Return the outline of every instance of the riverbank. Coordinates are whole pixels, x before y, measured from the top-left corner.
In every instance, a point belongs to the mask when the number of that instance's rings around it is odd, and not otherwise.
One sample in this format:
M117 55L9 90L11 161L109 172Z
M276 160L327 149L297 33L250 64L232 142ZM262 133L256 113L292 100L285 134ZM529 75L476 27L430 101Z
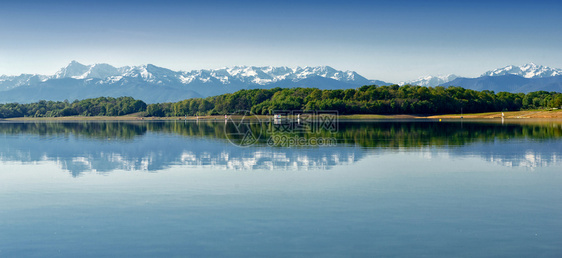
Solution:
M0 121L167 121L171 120L214 121L221 121L225 119L223 115L210 116L164 117L141 117L135 114L123 116L78 116L56 117L25 117L2 119ZM391 115L369 114L356 114L354 115L339 115L337 119L344 120L366 120L389 119L461 119L461 114L427 115L411 115L405 114ZM562 119L562 110L540 110L518 111L509 111L503 112L503 117L509 119L526 119L530 118L537 119ZM502 112L488 112L486 113L462 114L462 117L466 119L487 119L502 118ZM261 115L251 116L263 120L271 119L271 116ZM237 120L243 117L238 115L234 115L230 117Z

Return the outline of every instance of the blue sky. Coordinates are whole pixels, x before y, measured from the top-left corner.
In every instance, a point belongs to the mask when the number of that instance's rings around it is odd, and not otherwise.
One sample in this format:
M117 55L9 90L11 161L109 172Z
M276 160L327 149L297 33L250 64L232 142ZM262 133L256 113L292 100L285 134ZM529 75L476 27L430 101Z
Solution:
M562 68L562 3L546 1L272 1L118 1L23 1L2 2L0 9L0 74L14 75L24 73L52 74L72 60L87 64L104 62L117 66L146 64L150 63L176 70L206 69L238 65L310 66L325 65L344 70L353 70L368 78L396 82L414 79L420 76L455 73L464 76L476 76L488 70L512 64L519 65L530 62Z

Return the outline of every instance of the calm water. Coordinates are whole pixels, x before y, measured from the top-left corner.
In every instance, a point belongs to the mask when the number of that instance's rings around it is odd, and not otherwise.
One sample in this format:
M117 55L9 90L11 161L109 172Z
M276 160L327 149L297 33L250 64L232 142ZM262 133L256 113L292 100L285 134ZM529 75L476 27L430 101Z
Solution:
M341 122L334 128L318 128L312 131L299 131L293 123L290 132L279 133L273 124L252 124L249 129L256 133L255 142L240 148L241 141L232 137L232 125L221 122L158 122L0 123L0 257L98 257L102 256L165 257L173 256L262 257L338 257L413 256L470 257L477 256L562 257L562 122L448 122L414 121ZM278 135L314 144L296 146ZM330 144L319 146L317 139L330 139Z

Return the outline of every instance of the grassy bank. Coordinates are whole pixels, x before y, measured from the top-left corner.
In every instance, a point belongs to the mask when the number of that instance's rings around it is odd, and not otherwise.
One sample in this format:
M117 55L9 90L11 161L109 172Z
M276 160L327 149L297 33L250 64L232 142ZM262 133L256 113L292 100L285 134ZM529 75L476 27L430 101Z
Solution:
M537 110L515 111L507 111L503 112L504 118L514 119L537 118L542 118L551 119L562 118L562 110L559 109L555 110ZM483 113L462 114L463 118L474 119L483 119L502 118L502 112L487 112ZM428 118L442 118L440 119L449 118L460 118L461 114L447 114L445 115L440 115L428 116Z

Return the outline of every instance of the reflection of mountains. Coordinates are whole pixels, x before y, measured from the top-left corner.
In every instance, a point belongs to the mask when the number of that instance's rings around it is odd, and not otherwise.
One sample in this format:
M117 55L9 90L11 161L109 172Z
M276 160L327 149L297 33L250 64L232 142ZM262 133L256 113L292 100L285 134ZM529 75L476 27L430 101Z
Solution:
M455 156L479 156L488 161L501 165L511 167L527 167L531 168L540 167L544 167L556 164L562 161L562 140L536 141L526 141L517 141L497 142L478 144L463 147L462 149L452 150L451 154Z
M423 147L415 151L422 153L423 157L430 158L437 157L444 154L451 157L479 157L487 161L500 165L510 167L526 167L531 168L552 166L558 164L562 161L562 140L555 140L539 142L525 140L521 141L501 141L476 143L469 145L447 148L445 154L442 149L437 149L430 147Z
M479 156L502 165L535 167L551 165L559 161L562 149L561 141L562 129L559 124L498 124L464 123L462 127L456 123L400 122L374 122L340 123L339 130L336 134L323 131L316 133L300 133L301 137L319 136L334 137L338 139L338 147L286 148L273 148L262 145L257 147L241 148L231 144L225 138L224 123L164 122L83 122L79 123L0 123L0 160L29 163L48 160L57 162L60 166L76 175L86 171L141 170L156 171L175 165L185 165L193 167L210 167L228 169L327 169L340 164L352 163L374 152L383 152L390 148L404 148L414 150L445 148L452 156ZM261 141L266 142L269 135L265 129Z
M290 149L261 147L249 148L241 148L229 143L226 139L217 139L213 137L210 129L221 128L218 124L204 124L200 126L194 123L144 123L140 124L120 123L92 123L93 129L88 127L87 123L63 123L51 124L43 123L29 124L0 124L0 160L30 163L45 161L54 161L64 169L69 171L75 176L87 171L109 172L115 170L145 170L152 171L161 170L174 165L186 165L192 167L210 167L228 169L328 169L336 165L354 162L359 159L362 152L356 153L356 148L330 148ZM186 130L182 133L192 137L185 137L171 132L179 128Z

